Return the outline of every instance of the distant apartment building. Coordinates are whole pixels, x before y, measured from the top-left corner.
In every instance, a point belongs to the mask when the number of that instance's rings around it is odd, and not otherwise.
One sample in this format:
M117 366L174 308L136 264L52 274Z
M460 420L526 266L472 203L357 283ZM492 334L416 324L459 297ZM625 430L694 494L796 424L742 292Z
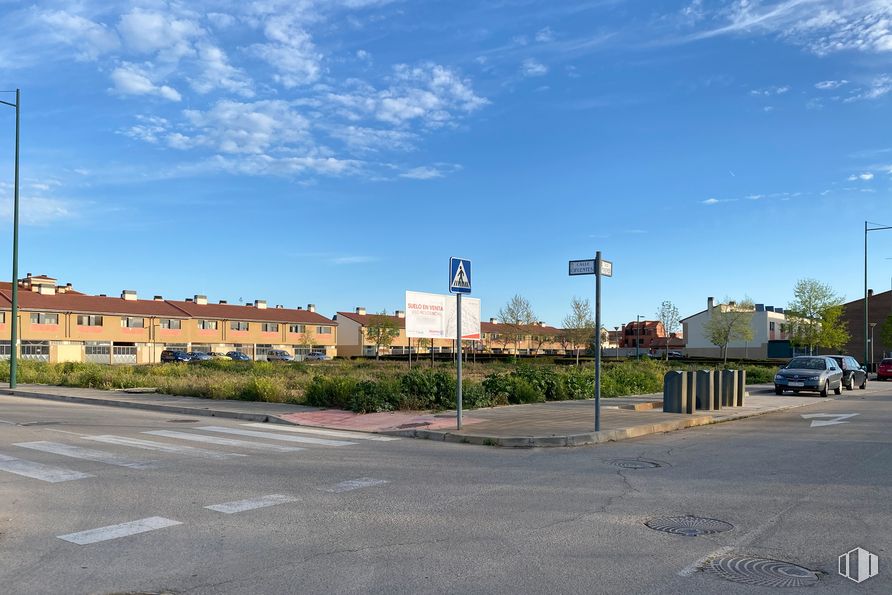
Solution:
M20 358L54 362L139 363L159 362L163 349L214 352L240 351L255 359L263 359L270 349L284 349L299 355L313 350L336 356L337 323L317 313L312 303L306 309L270 308L262 299L246 305L231 305L223 301L211 304L203 294L180 301L166 300L156 295L151 300L139 299L135 291L124 290L119 297L88 295L75 291L71 285L57 285L55 277L29 275L18 282ZM0 284L0 336L10 337L12 283ZM11 347L9 339L0 341L0 357L9 358Z
M786 327L786 318L783 308L756 304L751 313L750 326L752 333L752 339L747 341L733 341L728 345L727 354L728 358L744 358L763 359L775 357L787 357L790 353L789 334ZM715 311L724 311L737 306L733 301L726 304L716 304L713 297L708 297L706 309L682 320L686 354L695 357L720 357L720 348L712 343L706 336L704 327Z
M854 356L859 362L875 364L885 357L892 356L892 344L888 344L883 341L881 329L886 320L892 315L892 291L887 291L875 294L873 290L868 290L868 323L865 337L864 297L844 304L842 318L849 334L849 341L842 349L837 351ZM865 358L865 344L867 348L867 353Z
M494 318L490 318L489 322L481 322L482 343L478 349L484 352L498 354L539 355L554 355L570 353L573 347L565 339L565 333L560 329L547 325L543 321L530 325L522 325L518 327L500 322Z
M454 346L454 340L445 338L426 341L416 338L407 338L406 331L405 311L398 310L393 314L368 314L365 307L356 307L353 312L338 312L333 318L338 325L338 354L345 357L372 357L376 355L376 350L379 355L401 355L410 353L451 353ZM368 328L386 319L398 330L398 334L389 346L377 347L368 335Z
M664 326L661 321L642 320L638 321L633 321L623 325L620 348L635 348L636 346L640 349L650 350L654 347L657 340L666 337Z

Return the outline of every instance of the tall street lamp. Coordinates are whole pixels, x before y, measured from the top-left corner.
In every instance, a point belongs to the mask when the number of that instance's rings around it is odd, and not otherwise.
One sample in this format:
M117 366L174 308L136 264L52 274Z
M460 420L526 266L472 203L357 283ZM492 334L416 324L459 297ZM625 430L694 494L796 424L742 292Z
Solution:
M868 301L868 233L873 231L888 230L892 229L892 226L886 226L865 221L864 230L864 359L868 360L869 351L868 348L869 344L868 335L868 312L869 308Z
M19 157L20 135L20 89L15 89L16 98L15 103L0 100L2 104L15 108L16 116L15 141L14 182L13 248L12 279L11 332L10 345L10 374L9 385L10 389L16 388L17 368L18 326L18 239L19 217ZM7 94L13 91L6 91Z
M870 324L870 366L868 367L872 368L874 363L874 330L878 323L874 322Z
M640 360L640 354L639 356L640 346L640 321L641 315L636 315L636 360Z
M620 326L616 326L614 327L615 331L616 351L616 357L617 361L619 358L620 336Z

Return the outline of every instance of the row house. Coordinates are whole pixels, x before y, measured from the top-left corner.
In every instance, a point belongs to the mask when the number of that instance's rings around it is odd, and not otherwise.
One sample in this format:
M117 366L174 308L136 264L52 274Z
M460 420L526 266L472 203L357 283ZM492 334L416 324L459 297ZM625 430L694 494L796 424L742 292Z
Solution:
M338 354L346 357L369 356L382 355L402 355L410 353L451 353L454 348L454 339L436 339L424 340L416 338L409 338L406 334L405 312L398 310L393 315L381 314L368 314L364 307L358 307L352 312L339 312L333 317L338 325L338 341L337 346ZM367 330L370 325L380 325L382 320L387 320L399 331L389 346L378 347L368 336Z
M487 322L481 322L482 343L478 349L484 352L500 354L539 355L539 354L554 355L572 353L574 347L568 343L562 330L548 325L543 322L517 327L507 324L498 322L494 317Z
M732 358L750 358L763 359L775 357L786 357L792 354L790 350L790 334L787 328L784 308L761 304L755 304L749 314L749 323L753 339L744 341L740 340L731 341L727 348L727 357ZM714 297L708 297L706 309L682 320L684 338L686 343L686 354L690 356L709 357L720 357L721 351L719 347L711 343L706 334L706 325L714 313L739 308L735 301L727 304L716 303Z
M70 284L59 287L53 277L29 275L18 283L20 358L55 362L140 363L158 362L163 349L214 352L240 351L255 359L264 359L269 349L285 349L297 355L315 350L333 356L337 354L337 323L317 313L312 303L305 309L269 308L262 299L246 305L231 305L223 301L212 305L203 294L182 301L166 300L157 295L151 300L139 299L135 291L126 290L118 297L87 295L73 290ZM0 284L0 336L10 337L11 283ZM0 357L10 357L10 340L0 341Z

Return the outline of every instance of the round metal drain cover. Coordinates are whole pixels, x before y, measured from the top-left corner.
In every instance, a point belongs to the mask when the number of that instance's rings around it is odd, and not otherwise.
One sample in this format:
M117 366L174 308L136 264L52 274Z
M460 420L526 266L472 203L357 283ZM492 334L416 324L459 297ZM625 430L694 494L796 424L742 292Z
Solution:
M636 470L658 468L663 466L661 464L653 461L634 459L616 459L609 462L611 465L625 469Z
M762 558L726 556L712 559L705 570L730 581L756 586L769 587L799 587L812 586L818 582L819 578L817 573L804 567L787 562Z
M645 523L649 528L660 531L672 534L690 537L719 533L731 530L734 528L731 524L720 520L686 515L687 516L663 517L650 520Z

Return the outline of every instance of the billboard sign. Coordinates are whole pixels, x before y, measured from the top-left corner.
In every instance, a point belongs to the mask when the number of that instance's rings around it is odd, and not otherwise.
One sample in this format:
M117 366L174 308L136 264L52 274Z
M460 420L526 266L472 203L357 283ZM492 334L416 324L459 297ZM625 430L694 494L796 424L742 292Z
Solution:
M454 296L410 291L406 291L406 335L411 338L446 339L454 339L457 333L456 326L456 301ZM463 298L462 303L462 338L466 340L481 340L480 319L480 300L475 298Z

